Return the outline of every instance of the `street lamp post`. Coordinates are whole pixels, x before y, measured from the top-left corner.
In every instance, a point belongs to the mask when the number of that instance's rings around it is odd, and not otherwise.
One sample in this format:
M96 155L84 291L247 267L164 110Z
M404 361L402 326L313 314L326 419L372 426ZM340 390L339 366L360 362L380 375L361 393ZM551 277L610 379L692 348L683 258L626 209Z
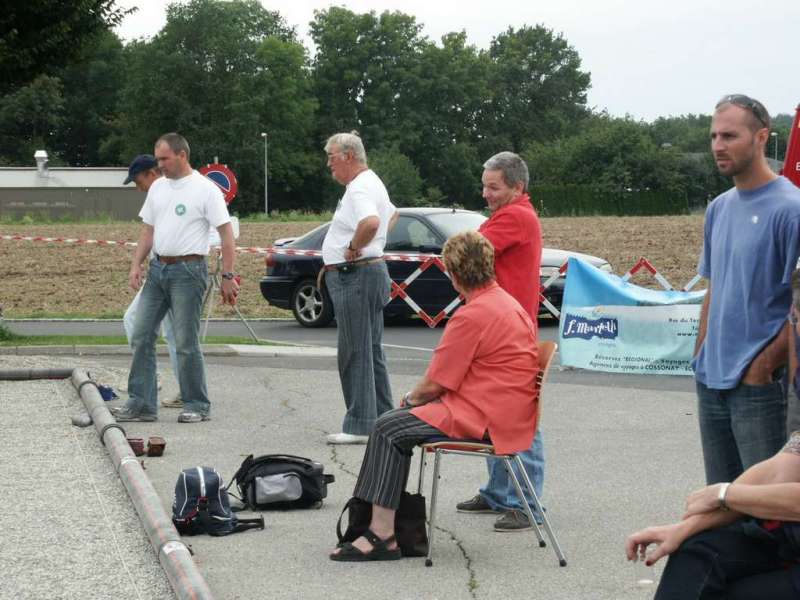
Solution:
M265 185L264 194L264 209L265 215L268 215L268 134L262 131L261 136L264 140L264 187Z
M774 158L777 163L778 157L778 133L774 131L770 133L770 136L774 138Z

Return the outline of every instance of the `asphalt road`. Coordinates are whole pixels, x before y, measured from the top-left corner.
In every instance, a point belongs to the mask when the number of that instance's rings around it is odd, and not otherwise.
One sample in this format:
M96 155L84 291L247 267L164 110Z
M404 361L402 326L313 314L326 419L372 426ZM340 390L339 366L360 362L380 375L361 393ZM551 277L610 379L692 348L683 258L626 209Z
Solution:
M411 321L401 324L386 325L384 336L384 345L391 369L403 373L421 373L442 334L443 327L431 329L420 321ZM604 387L631 388L671 391L694 391L694 383L691 377L611 374L559 367L557 355L551 379L558 382ZM5 320L5 325L15 333L26 335L66 334L71 335L119 335L123 332L120 320L89 321L67 320L29 320L11 321ZM261 320L248 322L258 337L262 339L299 344L335 347L337 334L335 325L319 329L304 328L292 320ZM249 336L246 326L236 320L212 320L209 324L208 335ZM538 322L540 339L558 340L557 322L552 319L543 319ZM289 358L278 361L287 369L296 368L296 362ZM302 364L317 363L328 365L330 359L308 359Z

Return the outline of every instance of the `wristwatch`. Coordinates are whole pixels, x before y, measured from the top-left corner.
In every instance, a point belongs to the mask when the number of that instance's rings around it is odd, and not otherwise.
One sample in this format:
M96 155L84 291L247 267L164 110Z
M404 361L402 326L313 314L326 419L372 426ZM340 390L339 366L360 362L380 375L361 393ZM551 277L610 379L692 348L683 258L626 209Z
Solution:
M232 280L235 278L236 274L233 272L223 272L221 275L222 278L228 280Z
M726 502L726 496L731 483L722 483L720 487L718 495L719 509L723 511L729 511L730 509Z

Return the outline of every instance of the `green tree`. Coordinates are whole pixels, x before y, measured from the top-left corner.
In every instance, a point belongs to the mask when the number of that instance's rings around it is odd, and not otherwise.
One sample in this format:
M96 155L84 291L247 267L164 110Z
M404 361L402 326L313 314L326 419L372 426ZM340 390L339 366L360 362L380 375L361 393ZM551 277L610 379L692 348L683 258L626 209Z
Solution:
M294 202L318 165L311 141L315 103L312 95L305 51L278 13L265 10L256 0L194 0L184 5L173 4L168 8L166 25L152 41L138 41L126 46L127 76L121 99L122 146L126 158L151 149L155 138L167 131L180 131L191 144L193 165L200 166L218 157L238 174L240 193L232 209L241 212L263 210L264 170L262 131L269 134L269 184L270 207L277 209L294 208Z
M466 42L465 31L444 35L440 45L429 43L424 46L417 67L419 73L417 91L413 98L414 112L414 125L422 134L409 150L409 155L413 156L429 191L426 195L435 203L483 206L479 193L480 162L476 146L482 135L480 124L483 109L488 95L488 57Z
M586 106L586 94L590 84L590 74L581 70L581 61L577 52L564 38L541 25L533 27L525 26L517 30L510 28L493 39L488 52L491 63L489 74L489 87L491 94L483 124L487 140L481 147L481 152L490 154L502 150L520 151L527 143L553 139L571 129L588 113Z
M63 121L64 101L61 82L58 78L45 75L40 75L29 84L12 93L0 97L0 162L9 165L32 166L34 152L39 149L50 148L56 132ZM58 163L57 156L51 156L51 162Z
M0 13L0 94L26 84L42 73L50 73L56 68L69 64L95 36L120 23L123 18L135 9L125 10L115 7L116 0L6 0Z
M113 144L118 128L118 113L119 95L125 80L125 71L122 42L110 30L99 34L93 43L86 47L77 61L60 71L59 76L62 81L64 102L63 119L53 137L54 150L70 166L107 166L127 163L124 157L120 157L120 146Z
M710 115L698 115L690 114L674 117L661 117L656 119L650 127L650 133L653 140L659 147L672 147L684 152L709 152L709 136L711 121Z
M649 136L647 124L627 118L613 118L606 115L599 115L590 119L584 128L576 135L547 143L535 142L527 146L523 154L531 169L535 183L578 184L590 185L602 190L612 192L627 190L657 190L681 194L685 193L685 184L679 170L679 153L658 147Z
M313 61L314 73L314 92L320 103L320 110L317 128L322 138L339 131L358 130L368 149L397 145L403 152L422 134L413 125L414 106L410 98L416 91L419 75L417 68L419 53L426 40L420 34L421 28L414 17L398 12L356 14L342 7L332 7L326 10L316 11L311 26L311 35L317 51Z
M375 150L369 153L368 161L370 167L381 179L386 187L392 201L395 205L400 207L421 205L420 200L422 181L418 171L410 159L395 148Z

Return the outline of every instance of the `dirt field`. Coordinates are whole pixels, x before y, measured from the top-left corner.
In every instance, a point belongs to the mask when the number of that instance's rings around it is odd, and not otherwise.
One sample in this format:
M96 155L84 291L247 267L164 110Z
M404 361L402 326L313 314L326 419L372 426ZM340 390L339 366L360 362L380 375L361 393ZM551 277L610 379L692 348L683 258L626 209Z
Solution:
M134 294L126 284L132 249L123 247L0 240L0 302L5 317L121 317ZM673 217L591 217L542 219L545 246L588 253L608 259L618 274L626 272L641 256L645 257L676 287L682 286L694 276L697 260L702 244L702 215ZM136 241L140 227L134 222L105 225L0 225L0 235L12 235ZM237 254L236 270L242 274L242 291L238 308L248 317L290 316L288 312L268 306L261 296L258 283L265 271L264 255ZM238 246L268 246L277 238L299 235L319 224L311 222L242 224ZM230 307L216 307L213 313L215 317L236 316ZM654 285L650 275L637 275L633 281L641 285Z

